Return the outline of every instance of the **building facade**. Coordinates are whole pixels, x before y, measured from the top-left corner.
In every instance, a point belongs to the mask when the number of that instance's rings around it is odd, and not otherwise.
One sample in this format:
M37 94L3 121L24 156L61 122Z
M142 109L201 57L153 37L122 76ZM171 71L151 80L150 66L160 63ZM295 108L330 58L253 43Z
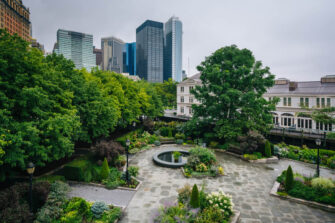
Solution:
M142 79L144 79L150 82L163 82L163 23L147 20L141 25L136 29L136 71L138 76Z
M182 82L182 22L176 17L172 17L165 23L164 36L164 80L168 80L170 78L178 82Z
M90 71L94 67L96 66L96 57L93 53L93 35L59 29L57 32L57 42L54 47L54 53L58 54L62 54L64 57L73 61L77 69L85 68Z
M98 49L94 47L93 50L93 54L95 55L96 59L96 66L98 66L100 70L101 68L102 70L102 50L100 49Z
M321 132L334 131L334 125L316 122L309 117L300 114L303 113L312 113L314 109L318 109L335 106L335 75L333 76L324 76L320 81L298 82L292 82L287 79L279 79L275 81L275 85L267 90L267 92L262 96L267 100L271 100L275 97L279 98L280 100L276 107L276 111L273 111L273 122L275 127L290 128L290 129L303 130L306 132ZM177 85L177 116L183 116L192 117L192 104L200 104L189 91L196 86L201 86L200 74L197 74L183 81Z
M39 49L44 55L45 53L44 45L38 42L36 39L32 38L31 41L31 47Z
M101 39L101 46L103 58L102 61L102 69L104 70L113 71L117 73L123 73L123 53L124 45L125 43L120 39L113 37L107 37Z
M0 29L7 29L10 34L14 34L15 33L19 35L20 37L29 42L31 41L31 30L30 13L29 9L24 6L22 2L22 0L0 0Z
M135 42L133 43L127 43L124 45L123 58L123 71L124 73L128 73L131 75L136 75L136 44Z

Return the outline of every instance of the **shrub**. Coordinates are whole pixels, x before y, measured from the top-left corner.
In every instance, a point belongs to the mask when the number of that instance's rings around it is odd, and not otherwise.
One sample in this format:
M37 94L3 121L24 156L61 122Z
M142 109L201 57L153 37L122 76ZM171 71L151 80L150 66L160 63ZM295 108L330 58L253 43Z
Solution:
M155 123L154 125L154 123L151 119L147 118L149 119L145 119L143 122L143 123L144 130L151 132L153 131Z
M155 142L156 140L157 142L158 138L156 135L151 135L148 140L149 145L150 144L154 144Z
M327 166L329 166L331 168L335 168L335 156L333 156L328 159L327 160Z
M248 160L257 160L258 159L257 155L253 154L244 154L243 157Z
M185 184L184 187L177 190L178 194L178 202L185 204L187 204L189 201L190 195L191 197L191 192L192 190L190 185L189 184Z
M137 177L139 173L139 167L135 166L130 166L128 169L130 176Z
M216 162L216 158L214 153L208 149L206 148L198 147L194 147L196 148L193 148L189 151L190 155L197 156L199 158L200 162L204 163L205 165L210 167L210 166Z
M195 143L191 140L187 140L186 143L191 145Z
M176 144L180 145L183 144L183 139L177 139L176 142Z
M190 155L187 160L187 166L193 169L195 169L198 164L200 164L200 160L198 156L192 155Z
M265 153L264 153L267 158L268 156L268 158L272 156L271 151L271 145L269 141L267 140L265 143Z
M286 175L286 172L288 171L284 170L281 175L277 177L277 182L282 183L286 182L285 181Z
M50 183L54 183L56 181L63 181L63 182L65 181L65 177L61 175L45 175L47 176L40 177L37 179L35 180L38 181L48 181Z
M251 153L259 151L259 152L263 152L262 150L264 147L265 141L266 141L263 135L262 135L256 131L249 131L246 136L239 136L237 139L240 144L240 147L243 152L243 153L247 153L251 154Z
M215 141L211 141L209 144L209 147L213 148L217 148L219 143Z
M218 168L216 166L212 166L209 171L210 173L213 177L218 175Z
M104 212L105 211L109 209L107 205L103 202L95 202L91 207L91 209L92 213L95 218L100 219L102 215Z
M224 222L223 219L225 218L223 212L217 207L212 206L204 209L196 219L196 223L201 223L218 222Z
M291 167L290 164L286 172L285 183L285 187L286 191L288 191L292 189L294 183L293 176L293 172Z
M199 192L196 184L195 183L192 189L190 200L190 206L193 208L199 208L200 206Z
M108 163L106 158L105 158L103 163L102 166L100 175L100 179L102 180L107 179L107 178L109 174L109 168Z
M167 137L169 134L169 129L171 129L167 127L163 127L159 129L160 131L160 135L163 136ZM171 133L172 135L172 130Z
M185 134L181 133L176 133L175 136L176 139L185 139Z
M88 160L84 159L77 159L65 165L63 169L58 172L59 174L64 176L67 180L82 181L88 182L91 181L92 177L91 172L91 168L92 168L91 164Z
M224 175L224 171L223 167L219 166L218 168L218 172L220 175Z
M107 188L112 189L113 189L119 186L120 184L119 179L120 181L121 175L121 173L115 168L110 168L110 172L107 179L103 180L102 179L102 183L106 185Z
M227 220L232 215L233 211L233 204L231 200L231 196L221 191L217 192L213 192L207 196L207 201L208 207L211 206L217 207L221 210Z
M312 187L319 189L323 189L328 190L335 188L335 186L333 182L332 181L332 180L326 178L320 177L312 179L311 183Z
M83 198L78 197L74 197L72 198L71 198L67 205L67 206L64 211L67 213L67 212L76 211L78 215L86 217L88 217L90 212L90 207L89 203L84 200Z
M101 218L101 221L104 222L110 223L114 223L116 219L119 219L122 215L122 213L121 208L117 207L114 207L110 210L105 212Z
M116 142L112 140L109 141L105 140L101 140L94 146L92 148L96 155L102 159L103 158L107 158L107 160L110 164L110 162L114 162L117 158L120 155L125 153L125 150L123 146L118 142Z
M199 172L207 172L207 170L208 170L206 165L203 163L201 163L196 166L196 171Z
M154 142L155 146L160 146L161 142L160 144L160 141L157 140Z
M172 129L170 127L168 130L168 137L171 138L173 137Z

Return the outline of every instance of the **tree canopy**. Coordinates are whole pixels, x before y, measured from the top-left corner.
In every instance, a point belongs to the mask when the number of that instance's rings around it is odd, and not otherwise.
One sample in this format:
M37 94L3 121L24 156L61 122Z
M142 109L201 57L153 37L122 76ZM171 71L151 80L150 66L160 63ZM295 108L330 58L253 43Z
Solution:
M76 69L72 61L66 59L62 56L54 54L44 57L40 51L29 46L29 44L16 35L11 35L0 29L0 145L0 166L24 168L30 160L38 166L42 166L49 162L69 156L74 152L74 142L78 140L86 142L91 142L100 137L109 136L118 128L125 127L135 121L142 115L154 117L162 114L163 108L161 99L154 85L143 81L136 82L116 73L94 69L90 72Z
M193 105L194 115L194 119L204 122L215 124L214 130L219 138L232 139L239 135L244 134L251 130L267 131L270 127L272 116L270 111L275 109L275 100L270 102L266 101L262 96L269 87L273 86L274 82L274 75L271 75L269 67L263 67L261 61L256 61L251 51L247 49L240 49L233 45L219 49L203 61L197 68L201 73L202 86L196 86L192 92L197 100L203 103L199 105Z

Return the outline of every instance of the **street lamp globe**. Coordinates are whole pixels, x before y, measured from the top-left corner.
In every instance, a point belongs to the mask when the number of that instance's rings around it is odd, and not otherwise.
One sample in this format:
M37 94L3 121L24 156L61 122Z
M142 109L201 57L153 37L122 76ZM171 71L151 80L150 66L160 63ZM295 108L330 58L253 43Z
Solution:
M27 172L30 176L31 175L34 173L35 169L35 165L31 162L29 162L27 166Z
M126 145L128 148L130 144L130 140L128 138L126 141Z
M316 139L315 142L317 146L320 146L321 144L321 140L320 139Z

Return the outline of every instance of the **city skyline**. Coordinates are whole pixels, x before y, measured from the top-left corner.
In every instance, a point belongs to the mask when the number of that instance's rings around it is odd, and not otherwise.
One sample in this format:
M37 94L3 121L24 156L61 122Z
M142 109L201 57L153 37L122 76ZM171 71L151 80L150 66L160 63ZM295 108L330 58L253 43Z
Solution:
M335 69L333 65L335 45L332 45L335 34L333 30L329 28L335 20L332 12L335 2L329 1L283 1L277 2L260 0L251 2L241 1L232 2L212 0L210 4L199 1L192 1L192 5L187 1L172 1L166 2L144 1L138 2L129 0L115 4L104 1L81 1L75 0L70 2L61 0L56 2L35 0L25 0L24 4L30 8L33 31L33 37L39 40L50 53L55 39L54 34L58 28L62 28L87 33L92 33L94 37L94 45L98 48L101 37L114 35L126 42L135 42L135 30L141 23L147 19L164 22L173 15L178 16L184 25L183 44L183 68L189 76L196 72L196 66L208 56L220 47L235 44L240 48L248 48L253 52L257 60L261 60L265 66L269 66L277 78L284 77L294 80L317 80L322 76L335 73ZM113 13L107 13L113 8Z

